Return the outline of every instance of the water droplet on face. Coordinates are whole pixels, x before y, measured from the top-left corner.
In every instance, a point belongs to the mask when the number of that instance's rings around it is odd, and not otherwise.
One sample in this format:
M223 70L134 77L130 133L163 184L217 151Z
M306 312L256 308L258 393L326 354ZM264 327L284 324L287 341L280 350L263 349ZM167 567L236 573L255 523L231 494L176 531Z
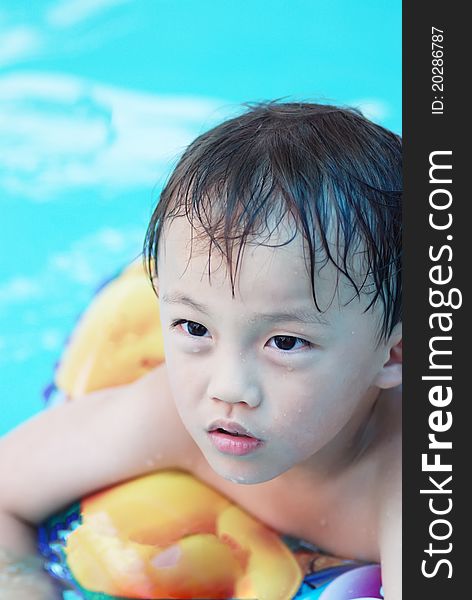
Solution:
M319 522L322 527L325 527L327 523L327 519L325 518L321 518Z
M197 353L200 352L200 348L193 348L192 351L193 353Z
M154 459L148 458L146 461L146 466L151 467L155 466L156 463Z
M294 370L292 366L287 366L286 370L289 372L292 372Z

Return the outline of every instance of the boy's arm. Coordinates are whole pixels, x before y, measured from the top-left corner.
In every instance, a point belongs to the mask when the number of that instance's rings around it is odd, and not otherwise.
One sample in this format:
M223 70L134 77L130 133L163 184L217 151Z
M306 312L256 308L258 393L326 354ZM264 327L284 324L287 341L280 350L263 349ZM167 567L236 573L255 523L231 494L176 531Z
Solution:
M40 413L0 439L0 547L20 557L30 555L35 541L35 527L47 517L73 502L96 491L124 480L165 468L185 468L185 460L192 459L195 445L181 423L172 400L165 370L162 365L133 384L99 391Z
M168 384L166 373L161 366L141 379L129 385L97 391L75 400L52 408L37 415L0 439L0 509L17 517L24 522L36 525L58 510L83 497L110 485L163 468L179 468L183 454L190 454L189 437L177 414Z

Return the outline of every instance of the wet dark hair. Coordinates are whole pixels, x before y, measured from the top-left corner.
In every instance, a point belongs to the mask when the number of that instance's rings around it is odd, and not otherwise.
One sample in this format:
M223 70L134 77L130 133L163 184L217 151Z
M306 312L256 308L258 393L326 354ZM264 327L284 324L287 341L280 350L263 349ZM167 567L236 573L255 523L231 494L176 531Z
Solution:
M164 224L174 217L186 215L195 230L195 222L209 241L209 257L213 243L227 259L234 298L234 281L232 255L234 243L238 242L237 270L243 247L250 238L270 229L269 221L277 225L286 217L293 217L296 227L293 237L282 245L289 244L300 231L307 243L314 303L320 312L315 289L315 268L321 252L325 262L331 261L348 280L355 291L352 300L363 292L371 296L366 312L379 301L384 308L379 330L379 340L388 338L396 324L401 321L401 206L402 172L401 137L369 120L356 109L309 103L270 102L244 104L246 112L222 123L198 137L186 149L164 188L150 221L144 242L143 259L150 279L157 275L157 252ZM361 282L353 260L357 256L363 263Z

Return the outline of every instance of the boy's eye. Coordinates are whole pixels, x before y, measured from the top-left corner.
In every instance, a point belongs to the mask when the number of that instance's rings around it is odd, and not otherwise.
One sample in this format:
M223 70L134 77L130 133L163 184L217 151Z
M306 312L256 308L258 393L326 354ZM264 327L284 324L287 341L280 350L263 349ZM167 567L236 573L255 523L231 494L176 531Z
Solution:
M194 337L203 337L205 332L207 329L202 325L196 322L181 319L172 323L172 327L176 327L181 324L188 324L188 329L187 333Z
M277 348L284 351L293 350L297 342L301 342L302 344L310 346L311 344L305 340L297 337L291 336L274 336L273 339Z
M299 345L297 349L304 346L312 347L312 344L304 339L293 336L288 336L278 335L271 338L274 342L277 349L286 352L292 350L296 347L297 342L301 342L301 346ZM206 327L196 322L180 319L173 322L171 326L174 327L187 324L187 330L183 329L187 334L193 337L204 337L206 332L208 331Z

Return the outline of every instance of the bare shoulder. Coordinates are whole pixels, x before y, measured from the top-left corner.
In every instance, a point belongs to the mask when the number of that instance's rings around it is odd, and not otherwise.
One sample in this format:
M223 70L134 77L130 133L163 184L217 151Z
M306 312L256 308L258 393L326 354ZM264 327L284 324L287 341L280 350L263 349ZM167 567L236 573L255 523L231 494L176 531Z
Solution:
M31 523L37 523L67 504L104 487L162 468L180 468L198 451L195 445L183 426L175 409L167 379L165 367L161 365L143 378L129 385L97 391L76 400L40 413L0 439L0 486L2 490L1 507Z
M176 409L167 375L167 368L165 362L135 383L135 391L143 403L142 411L143 421L142 426L148 433L142 437L145 444L149 443L149 447L145 446L144 454L149 455L150 460L159 466L154 468L187 468L191 470L194 464L202 458L200 451L192 438L185 428Z
M385 600L400 600L402 595L402 457L401 416L401 391L390 395L388 399L389 404L386 414L387 427L380 462L380 474L378 484L378 535Z
M382 576L384 591L384 596L386 600L401 600L402 594L402 515L401 492L401 479L396 471L391 485L386 485L383 491L382 501L379 513L379 545L381 560Z

